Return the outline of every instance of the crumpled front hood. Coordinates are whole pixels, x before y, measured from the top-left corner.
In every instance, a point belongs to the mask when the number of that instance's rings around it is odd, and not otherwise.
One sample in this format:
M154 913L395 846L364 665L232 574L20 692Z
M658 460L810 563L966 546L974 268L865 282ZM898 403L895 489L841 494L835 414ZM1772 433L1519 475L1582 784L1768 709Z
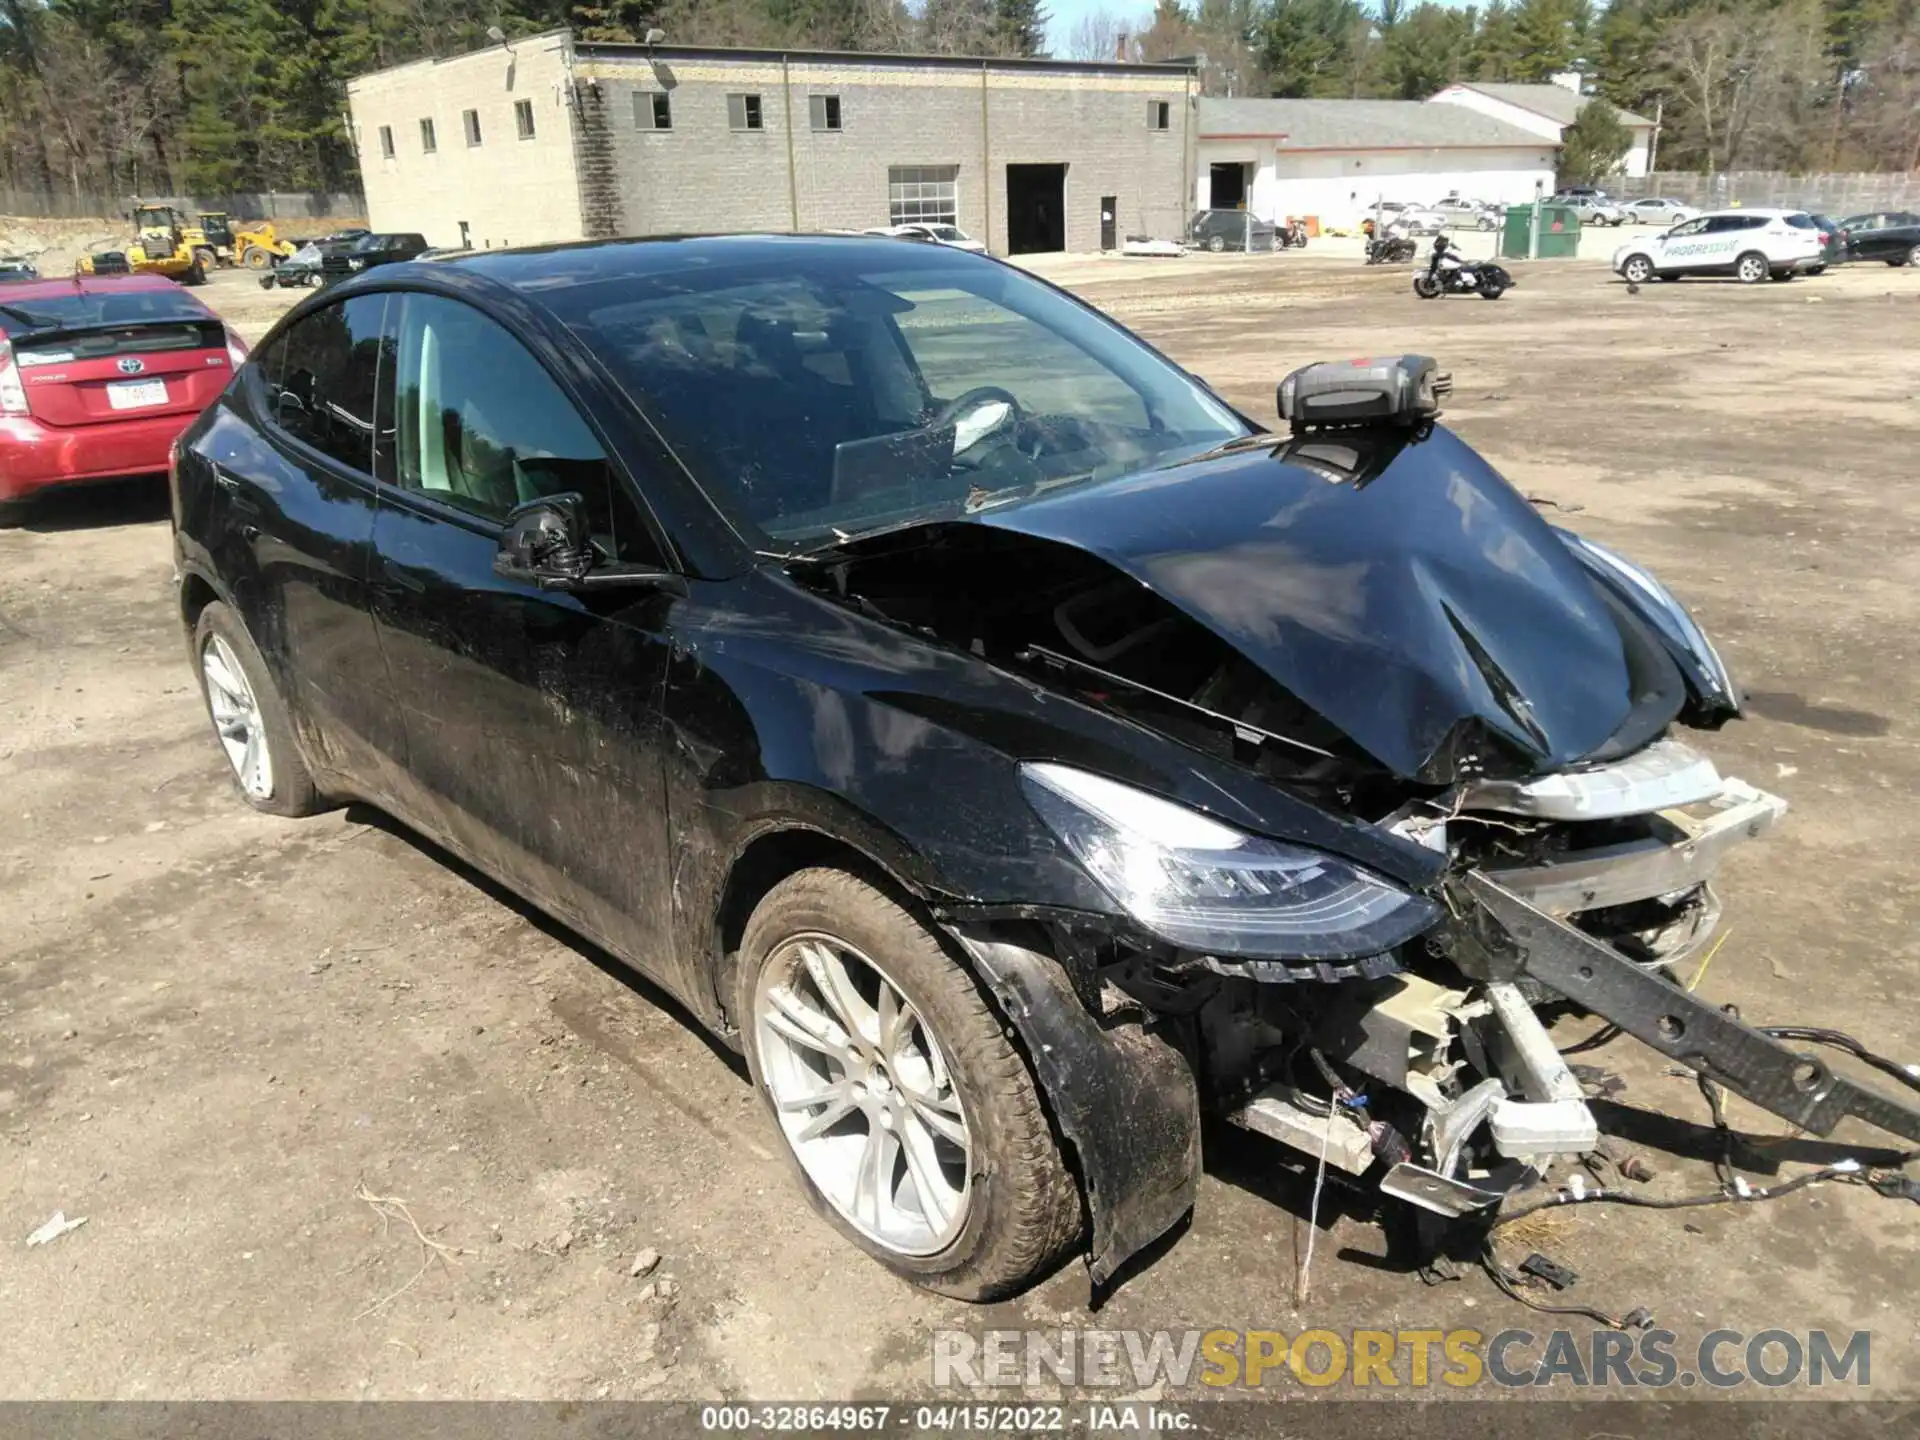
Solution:
M1437 426L1424 440L1328 437L1326 445L1358 444L1362 461L1344 480L1289 455L1284 441L983 511L974 522L1082 548L1133 577L1205 625L1391 771L1442 784L1478 771L1534 773L1566 765L1605 745L1639 706L1678 704L1682 691L1669 659L1639 644L1632 665L1622 627L1636 624L1607 603L1580 563L1525 499L1459 438Z

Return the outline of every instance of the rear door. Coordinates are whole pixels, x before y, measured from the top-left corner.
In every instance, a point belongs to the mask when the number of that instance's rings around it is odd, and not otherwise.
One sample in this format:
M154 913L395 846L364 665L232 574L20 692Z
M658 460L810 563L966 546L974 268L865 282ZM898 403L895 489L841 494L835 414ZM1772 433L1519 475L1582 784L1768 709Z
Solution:
M329 782L337 777L348 791L385 802L405 762L404 741L375 637L367 591L375 504L372 458L374 399L382 368L391 359L380 343L388 296L372 293L316 308L279 333L255 358L235 395L222 402L195 453L213 468L212 512L205 526L216 570L285 697L305 755Z
M498 576L493 569L503 522L515 504L569 491L585 498L596 545L607 558L661 566L665 554L634 492L579 409L526 346L493 319L452 298L408 292L388 322L398 341L393 386L383 397L374 591L377 626L408 737L410 809L457 850L540 906L582 928L684 994L686 986L671 972L663 753L670 596L652 592L562 593Z
M42 424L57 428L88 426L174 415L195 416L224 390L231 376L231 360L222 323L209 314L202 319L156 318L115 325L22 334L13 340L15 357L31 414Z

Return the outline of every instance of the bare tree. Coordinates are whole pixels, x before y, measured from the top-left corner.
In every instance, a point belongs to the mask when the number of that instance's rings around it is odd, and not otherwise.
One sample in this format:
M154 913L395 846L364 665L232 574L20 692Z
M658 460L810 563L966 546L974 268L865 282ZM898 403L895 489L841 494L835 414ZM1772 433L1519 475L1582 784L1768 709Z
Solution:
M1675 21L1667 29L1656 55L1669 83L1663 154L1688 159L1705 172L1796 164L1806 143L1807 125L1824 76L1819 11L1809 0L1796 0L1768 12L1708 12Z
M1066 50L1068 58L1087 61L1110 60L1118 58L1132 58L1138 44L1131 35L1132 25L1104 8L1086 12L1074 24L1068 34ZM1124 44L1129 53L1123 57L1120 52Z

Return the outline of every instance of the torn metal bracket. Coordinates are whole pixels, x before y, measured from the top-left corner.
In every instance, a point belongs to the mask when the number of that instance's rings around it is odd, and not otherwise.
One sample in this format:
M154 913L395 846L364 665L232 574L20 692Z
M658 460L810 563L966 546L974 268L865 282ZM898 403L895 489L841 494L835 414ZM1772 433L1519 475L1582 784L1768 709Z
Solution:
M1843 1117L1852 1116L1907 1139L1920 1141L1920 1109L1835 1074L1819 1057L1794 1050L1623 957L1610 947L1534 907L1477 871L1465 877L1466 889L1510 937L1527 974L1672 1059L1703 1074L1763 1108L1815 1134L1829 1135Z

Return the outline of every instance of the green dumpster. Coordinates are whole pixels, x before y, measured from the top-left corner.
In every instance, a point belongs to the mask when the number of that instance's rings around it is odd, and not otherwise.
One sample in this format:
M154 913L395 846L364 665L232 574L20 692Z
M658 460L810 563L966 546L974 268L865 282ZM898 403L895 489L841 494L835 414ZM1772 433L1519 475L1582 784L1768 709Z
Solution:
M1546 202L1541 208L1538 258L1570 258L1578 254L1580 223L1577 214L1570 206ZM1529 246L1533 220L1533 205L1510 206L1506 211L1500 250L1501 257L1509 259L1529 259Z

